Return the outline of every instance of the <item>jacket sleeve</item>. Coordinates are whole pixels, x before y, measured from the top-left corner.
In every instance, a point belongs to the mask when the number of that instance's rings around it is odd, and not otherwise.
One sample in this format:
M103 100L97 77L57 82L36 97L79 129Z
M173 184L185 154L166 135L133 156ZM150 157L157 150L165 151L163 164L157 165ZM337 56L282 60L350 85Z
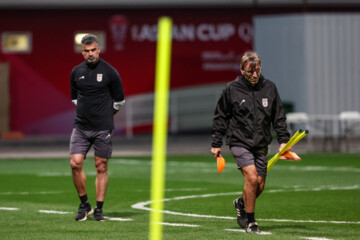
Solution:
M121 78L119 74L114 67L113 69L110 88L111 94L112 97L115 102L121 102L125 99L123 87Z
M74 68L71 73L70 80L70 84L71 90L70 95L71 93L71 99L73 100L77 100L77 89L75 81L76 77L75 68Z
M228 128L229 121L231 112L231 104L229 100L230 98L229 94L228 87L224 89L222 94L220 98L217 103L213 119L212 140L212 144L211 142L212 147L221 147L223 143L222 139L225 135Z
M288 142L290 138L290 134L288 130L287 129L286 117L282 103L280 96L277 90L276 85L274 89L275 91L275 104L273 109L273 113L272 120L273 118L273 123L272 123L277 135L277 139L279 143L279 144Z

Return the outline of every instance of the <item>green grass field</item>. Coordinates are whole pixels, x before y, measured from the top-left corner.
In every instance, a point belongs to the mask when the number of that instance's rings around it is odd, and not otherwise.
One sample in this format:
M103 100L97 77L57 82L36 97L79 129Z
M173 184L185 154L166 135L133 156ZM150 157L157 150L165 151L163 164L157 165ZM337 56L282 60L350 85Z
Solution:
M256 216L260 229L267 235L246 234L237 226L235 218L236 214L232 202L242 190L244 182L231 157L225 156L227 163L223 172L218 174L215 160L210 156L168 156L167 163L164 224L163 229L163 239L303 239L360 239L360 154L301 154L303 160L299 162L279 161L268 174L265 191L257 201ZM92 216L83 222L75 222L74 218L79 202L72 180L69 159L5 159L0 161L0 239L7 239L148 239L149 230L150 184L151 157L115 157L110 160L109 171L109 185L103 214L111 219L104 222L94 222ZM91 204L95 207L95 194L94 183L95 177L94 158L88 157L85 166L87 177L88 194Z

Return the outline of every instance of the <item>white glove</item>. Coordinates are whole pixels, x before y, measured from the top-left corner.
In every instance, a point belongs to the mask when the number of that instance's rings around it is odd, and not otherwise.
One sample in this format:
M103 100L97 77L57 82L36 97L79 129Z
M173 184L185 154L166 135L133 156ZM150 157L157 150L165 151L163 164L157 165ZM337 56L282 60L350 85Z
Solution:
M125 102L125 100L118 102L114 102L113 104L113 108L118 111L120 108Z

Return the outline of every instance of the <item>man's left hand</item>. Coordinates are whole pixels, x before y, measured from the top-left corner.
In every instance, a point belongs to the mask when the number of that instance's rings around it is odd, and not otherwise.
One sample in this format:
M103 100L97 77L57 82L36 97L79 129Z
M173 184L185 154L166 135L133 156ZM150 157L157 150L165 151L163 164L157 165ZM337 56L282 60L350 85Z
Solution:
M281 143L278 151L280 152L284 147L286 144L287 143ZM290 151L292 149L290 148L284 152L284 154Z

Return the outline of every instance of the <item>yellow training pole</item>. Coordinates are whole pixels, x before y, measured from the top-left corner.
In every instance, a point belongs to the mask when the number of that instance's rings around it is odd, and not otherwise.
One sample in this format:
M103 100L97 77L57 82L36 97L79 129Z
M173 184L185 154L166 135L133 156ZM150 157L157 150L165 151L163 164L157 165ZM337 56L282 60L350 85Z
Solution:
M305 136L308 134L308 130L304 131L302 131L301 129L297 131L287 143L282 149L282 150L272 157L268 162L267 168L267 172L271 171L270 170L275 164L279 159L282 154L284 154L284 152L290 148L303 138Z
M278 160L283 153L289 148L291 143L299 136L302 130L298 130L291 138L287 143L282 149L281 151L276 154L268 161L267 167L267 171L268 173L273 166Z
M293 141L291 146L295 145L295 144L308 134L308 130L306 130L303 132Z
M165 178L167 136L168 114L168 103L171 59L172 27L172 20L167 17L161 17L158 22L158 34L155 83L154 123L153 132L152 162L151 181L151 207L153 210L150 214L150 226L149 239L154 240L162 240L162 225L160 224L163 220L163 205Z

